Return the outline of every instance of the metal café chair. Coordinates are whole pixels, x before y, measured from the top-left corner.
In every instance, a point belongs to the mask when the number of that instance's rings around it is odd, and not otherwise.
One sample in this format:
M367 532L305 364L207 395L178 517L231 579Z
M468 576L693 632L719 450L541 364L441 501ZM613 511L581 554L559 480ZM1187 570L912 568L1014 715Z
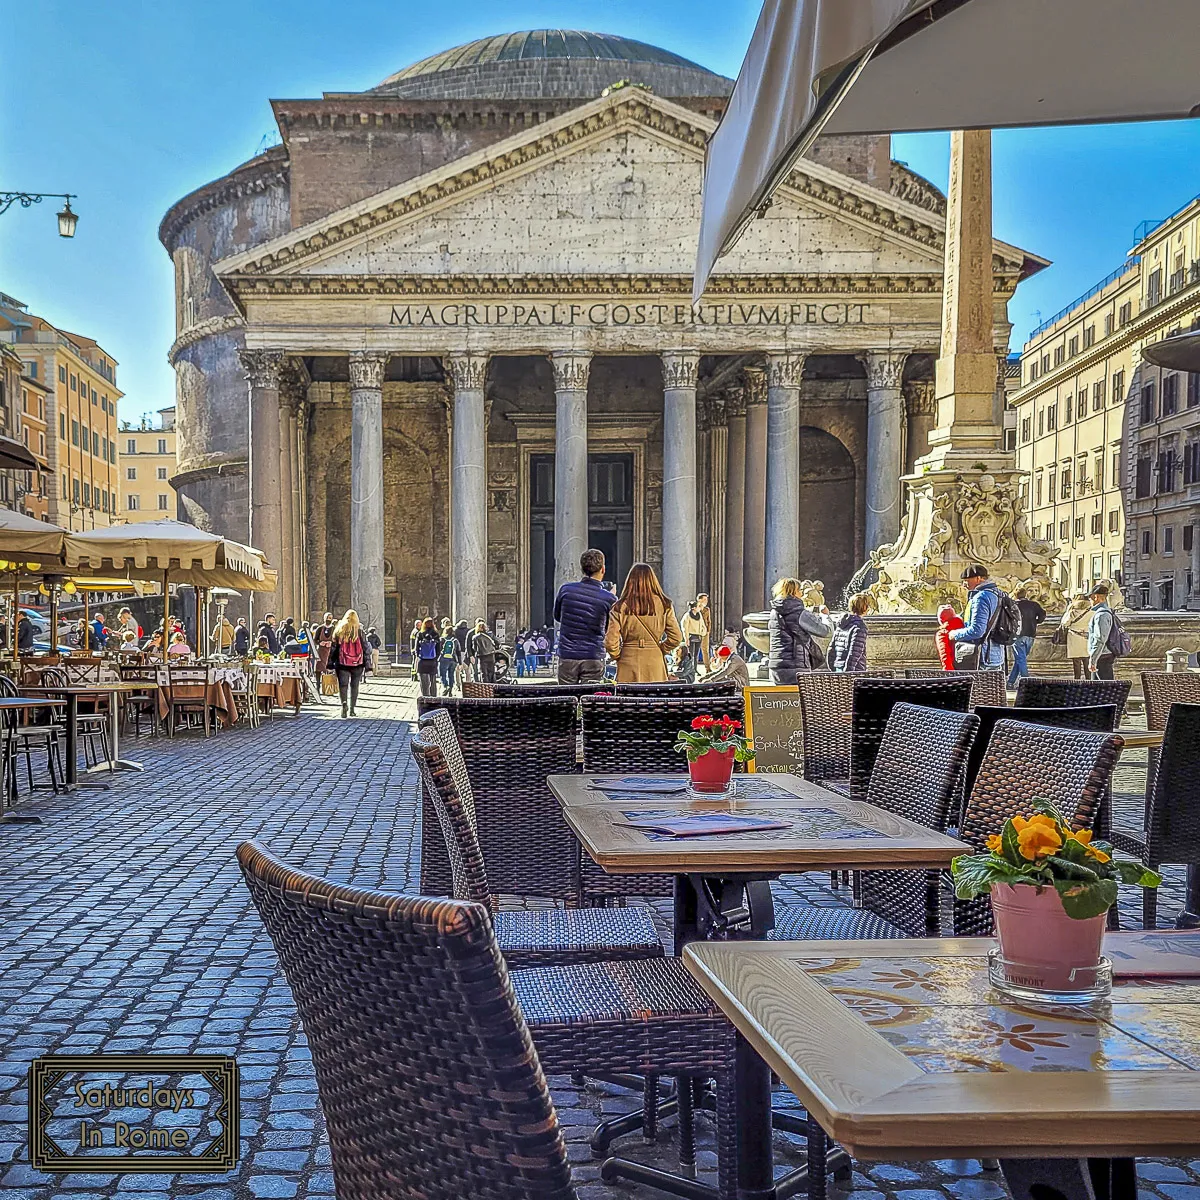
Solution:
M22 714L16 710L7 710L1 714L4 721L4 787L7 797L7 807L18 799L17 770L17 757L24 757L29 789L34 790L32 757L34 752L45 751L52 792L60 793L60 778L65 781L59 725L51 721L45 724L22 724ZM10 677L0 675L0 696L16 698L20 695L17 685Z
M78 735L83 745L86 763L91 766L110 759L108 714L97 709L97 703L110 704L114 702L114 697L110 695L99 701L80 701L81 705L92 704L91 711L83 710L77 711L76 718ZM63 688L75 686L88 686L88 684L72 684L65 670L60 666L46 669L41 674L41 686L52 688ZM65 714L51 718L64 732L67 719ZM99 740L99 753L96 745Z
M148 716L151 734L155 736L159 733L159 698L160 684L158 668L140 664L120 662L117 667L122 683L136 683L144 685L143 690L125 694L123 716L126 728L132 716L134 736L140 736L142 715Z

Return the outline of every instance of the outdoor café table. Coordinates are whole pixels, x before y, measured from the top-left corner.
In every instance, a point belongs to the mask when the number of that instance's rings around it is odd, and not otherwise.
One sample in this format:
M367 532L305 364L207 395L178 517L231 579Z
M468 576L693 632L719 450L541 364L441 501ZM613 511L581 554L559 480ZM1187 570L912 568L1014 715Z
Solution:
M80 699L99 699L108 696L109 738L109 760L88 769L88 774L126 770L142 771L141 763L119 758L119 714L117 700L119 695L145 691L145 683L101 682L87 685L22 687L22 694L37 695L41 694L64 698L66 703L66 786L70 789L79 785L77 764L78 742L78 703Z
M1098 1196L1134 1200L1133 1156L1194 1156L1200 1133L1200 935L1163 931L1106 934L1105 949L1117 976L1110 1005L1031 1007L1009 1001L989 987L985 958L991 939L691 943L682 954L687 969L826 1133L857 1159L898 1161L999 1157L1015 1200L1028 1200L1040 1182L1075 1200L1090 1197L1083 1160L1089 1160ZM760 1186L770 1188L768 1130L766 1175L761 1160L750 1165ZM763 1153L753 1136L739 1150Z
M293 662L262 662L258 664L258 697L270 698L275 706L292 706L298 715L303 701L304 691L299 666Z
M21 697L0 697L0 712L18 710L24 712L34 709L50 709L63 707L66 701L61 699ZM6 789L0 789L0 814L6 810ZM19 818L14 816L1 818L5 820L33 820L36 818ZM6 739L11 736L6 723L3 734Z

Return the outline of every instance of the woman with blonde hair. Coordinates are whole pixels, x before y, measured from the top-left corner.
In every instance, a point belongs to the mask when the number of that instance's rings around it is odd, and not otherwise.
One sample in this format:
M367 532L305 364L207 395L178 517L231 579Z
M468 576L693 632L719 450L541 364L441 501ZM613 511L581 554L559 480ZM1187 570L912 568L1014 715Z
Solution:
M773 588L768 626L770 638L768 664L771 682L776 685L796 685L798 673L826 667L825 654L814 638L830 636L833 630L827 607L809 609L804 603L805 583L792 577L778 580Z
M329 659L329 665L336 671L343 718L354 715L361 681L365 672L370 669L370 652L359 617L355 610L349 608L333 630Z
M1074 592L1062 617L1054 639L1060 644L1065 644L1066 654L1072 665L1074 678L1087 680L1089 676L1088 634L1091 618L1091 601L1086 592L1081 589Z
M668 678L664 656L682 644L683 638L669 598L665 594L652 568L647 563L637 563L629 570L621 596L611 608L604 648L617 664L617 683L666 682Z

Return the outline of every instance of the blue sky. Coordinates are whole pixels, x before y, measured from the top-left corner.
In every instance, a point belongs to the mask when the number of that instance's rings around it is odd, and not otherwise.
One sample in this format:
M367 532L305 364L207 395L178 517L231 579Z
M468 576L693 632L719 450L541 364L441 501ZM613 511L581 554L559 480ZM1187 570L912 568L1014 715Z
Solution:
M513 0L505 5L469 0L450 5L377 0L341 0L337 3L206 0L198 5L159 0L41 0L8 8L0 50L0 190L77 191L80 224L73 242L56 237L52 203L0 216L0 287L57 323L97 338L119 360L123 418L132 419L174 401L173 375L165 360L174 327L172 271L155 233L162 214L182 195L252 156L275 131L268 100L368 88L406 63L477 36L551 25L619 33L663 46L729 75L735 75L757 16L758 0ZM1014 342L1121 262L1141 221L1165 217L1200 191L1200 120L1183 123L998 133L995 140L995 233L1054 260L1054 267L1022 286L1012 307ZM943 134L896 138L892 154L944 187L948 141Z

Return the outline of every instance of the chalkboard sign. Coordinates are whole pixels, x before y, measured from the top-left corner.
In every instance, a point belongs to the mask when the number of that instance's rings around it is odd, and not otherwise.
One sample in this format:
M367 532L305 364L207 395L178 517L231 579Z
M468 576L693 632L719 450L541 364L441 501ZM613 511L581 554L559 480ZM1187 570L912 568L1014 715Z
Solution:
M764 686L744 688L746 734L753 742L756 757L746 765L753 772L801 774L803 756L801 711L798 690L795 686Z

